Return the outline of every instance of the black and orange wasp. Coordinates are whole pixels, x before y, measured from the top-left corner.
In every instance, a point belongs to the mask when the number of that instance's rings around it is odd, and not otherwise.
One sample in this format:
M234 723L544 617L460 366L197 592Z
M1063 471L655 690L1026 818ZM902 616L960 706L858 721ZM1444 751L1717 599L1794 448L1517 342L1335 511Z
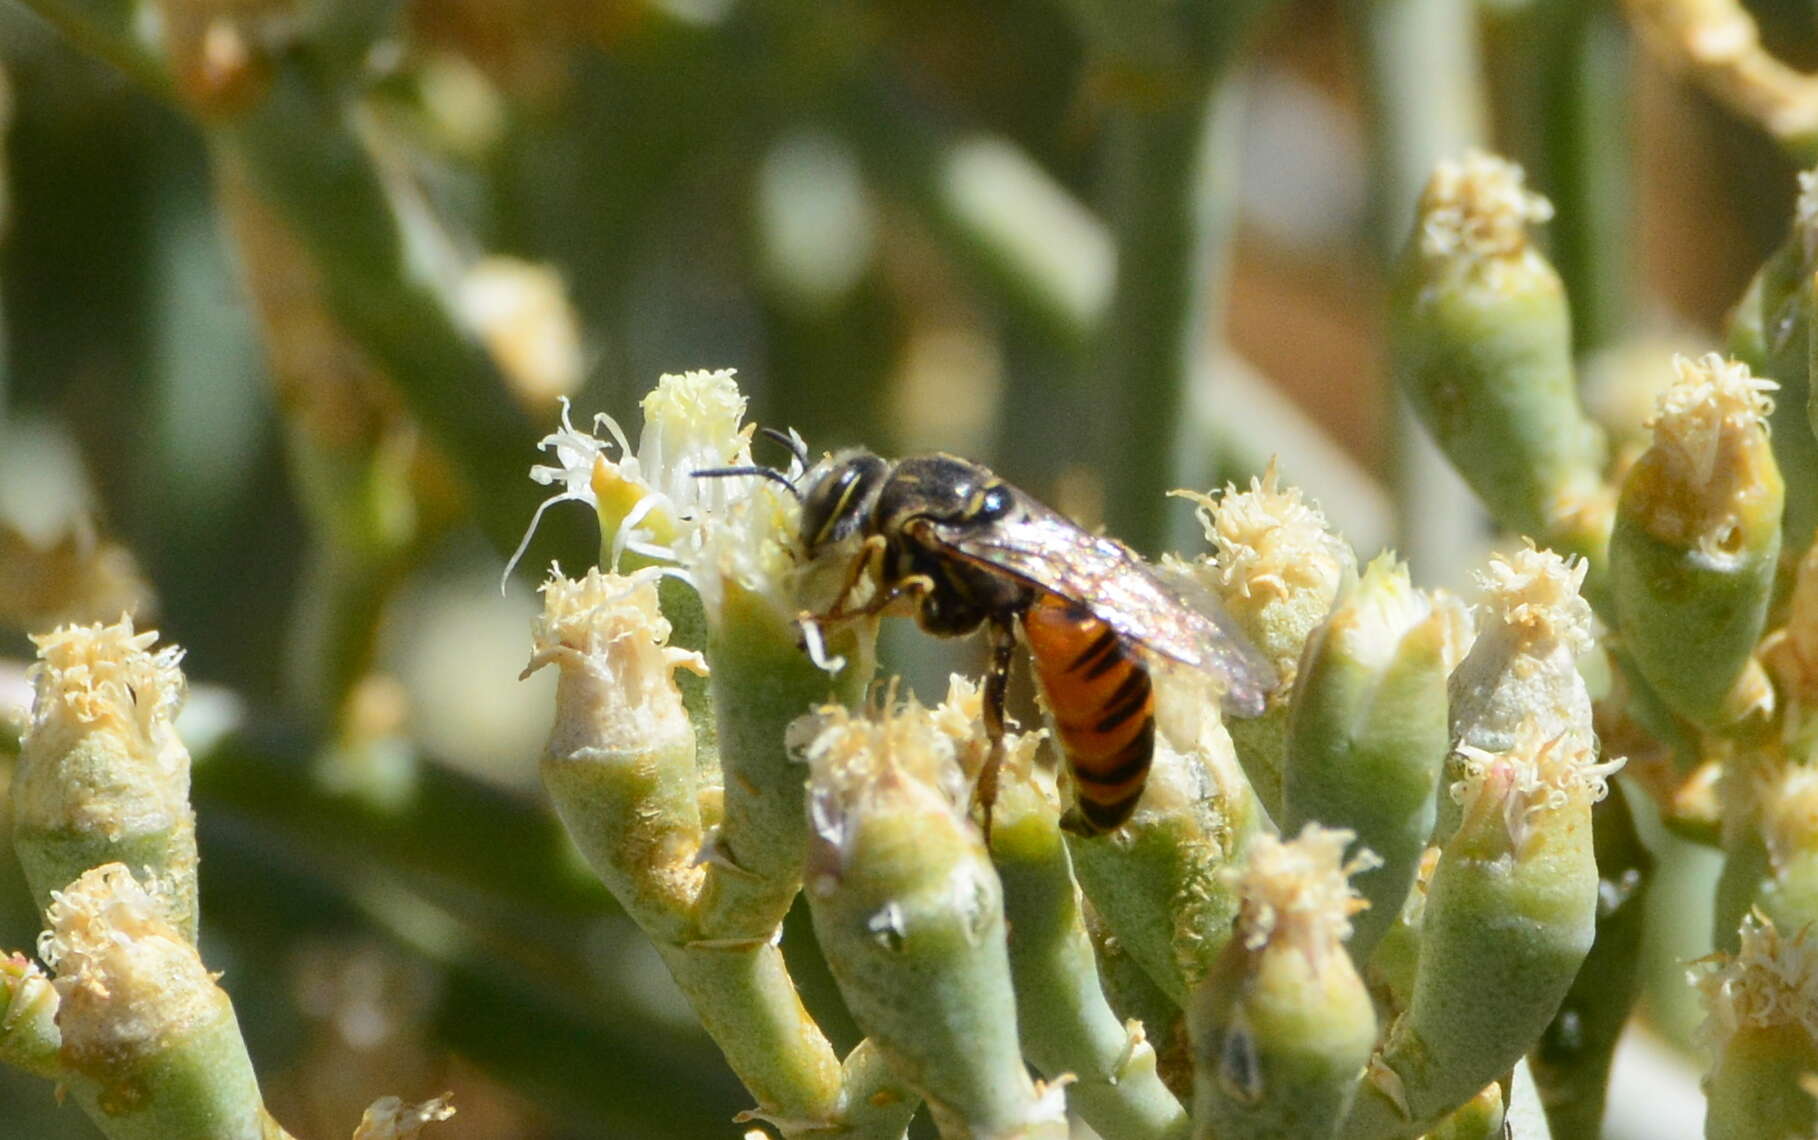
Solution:
M810 559L857 538L864 547L833 610L817 620L833 620L878 612L906 598L921 629L938 636L960 636L984 627L992 654L983 690L983 712L993 752L979 778L977 794L988 828L1004 728L1009 673L1020 629L1075 782L1076 804L1063 823L1087 836L1115 830L1133 814L1150 767L1156 729L1151 667L1155 658L1211 674L1222 686L1225 711L1244 716L1259 715L1275 682L1274 670L1209 594L1189 600L1184 584L1171 583L1121 542L1085 529L974 462L939 452L889 460L863 449L845 449L812 466L796 439L765 430L794 451L806 469L798 484L770 467L734 467L695 472L702 476L759 475L782 483L802 501L800 543ZM880 589L864 606L850 610L841 608L869 566L877 566Z

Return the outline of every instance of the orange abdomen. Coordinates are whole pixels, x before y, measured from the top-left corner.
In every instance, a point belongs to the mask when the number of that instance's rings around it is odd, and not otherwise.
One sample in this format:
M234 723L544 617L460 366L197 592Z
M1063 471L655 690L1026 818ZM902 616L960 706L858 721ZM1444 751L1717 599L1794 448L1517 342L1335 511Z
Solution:
M1059 741L1074 775L1080 819L1093 831L1111 831L1128 819L1140 797L1150 765L1154 739L1154 698L1148 670L1134 647L1085 607L1046 594L1024 613L1023 624L1034 667L1056 725Z

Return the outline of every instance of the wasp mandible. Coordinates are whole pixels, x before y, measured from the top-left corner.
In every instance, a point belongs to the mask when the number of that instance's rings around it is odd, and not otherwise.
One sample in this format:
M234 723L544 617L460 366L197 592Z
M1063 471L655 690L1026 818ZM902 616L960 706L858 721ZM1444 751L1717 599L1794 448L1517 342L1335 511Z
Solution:
M734 467L695 472L702 476L759 475L784 483L802 502L800 541L810 559L857 537L863 548L827 621L878 612L906 597L920 628L937 636L960 636L984 627L991 653L983 691L984 718L992 749L976 789L988 830L1002 748L1009 673L1020 629L1074 779L1077 802L1062 824L1087 836L1114 830L1132 815L1149 771L1156 732L1150 654L1212 675L1223 685L1225 709L1238 715L1257 716L1275 682L1274 670L1210 596L1190 602L1129 548L1111 538L1091 533L975 462L939 452L889 460L859 448L842 450L811 466L796 440L766 430L796 453L807 469L800 487L769 467ZM878 566L880 592L860 609L841 608L869 566Z

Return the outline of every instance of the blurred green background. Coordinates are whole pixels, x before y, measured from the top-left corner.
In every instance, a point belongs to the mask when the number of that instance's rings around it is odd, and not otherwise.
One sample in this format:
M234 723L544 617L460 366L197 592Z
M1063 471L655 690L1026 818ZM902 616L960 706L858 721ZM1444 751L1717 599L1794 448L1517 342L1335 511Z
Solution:
M1665 373L1668 348L1701 349L1786 225L1794 170L1770 143L1649 62L1612 7L1592 0L1299 0L1262 11L1249 35L1221 27L1175 38L1176 5L876 0L809 6L717 0L424 0L381 5L0 3L0 709L23 708L29 631L132 609L188 651L203 859L204 959L226 975L275 1111L298 1135L345 1135L374 1096L455 1090L461 1115L438 1136L724 1136L747 1100L670 986L655 955L567 854L534 786L548 678L519 683L539 567L590 561L593 525L579 506L552 511L502 598L497 574L541 492L522 477L561 395L635 425L637 401L661 372L734 366L760 423L796 426L816 450L862 442L886 454L939 447L982 459L1036 494L1147 549L1199 549L1189 507L1157 492L1251 477L1275 454L1365 555L1396 542L1425 582L1456 585L1494 536L1398 423L1382 377L1381 274L1432 160L1475 140L1520 158L1560 211L1549 238L1571 291L1591 383L1622 393L1634 368ZM1663 877L1654 1024L1684 1043L1690 1016L1675 963L1700 952L1697 885L1715 857L1680 852ZM161 77L43 18L185 21L200 12L236 30ZM0 1136L92 1136L45 1084L0 1070ZM463 348L386 295L373 219L397 226ZM339 115L270 122L245 108L291 80L260 68L300 44L316 54L302 91ZM1752 5L1774 50L1796 64L1818 59L1812 5L1776 0ZM925 688L973 653L893 629L894 660ZM0 859L0 946L30 948L39 927L16 869ZM797 965L810 1002L843 1048L854 1035L810 949ZM337 197L348 154L362 154L380 198ZM288 170L305 201L278 200L265 180ZM1182 102L1175 83L1193 92L1169 134L1150 113Z

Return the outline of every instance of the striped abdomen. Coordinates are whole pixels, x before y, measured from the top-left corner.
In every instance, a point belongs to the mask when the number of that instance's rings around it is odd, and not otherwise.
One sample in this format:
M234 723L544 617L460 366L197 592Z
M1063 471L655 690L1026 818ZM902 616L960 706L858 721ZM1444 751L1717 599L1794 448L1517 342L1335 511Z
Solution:
M1024 629L1038 680L1044 692L1075 781L1080 822L1091 832L1111 831L1129 818L1142 792L1150 764L1154 740L1154 699L1149 673L1136 648L1085 607L1046 594L1023 614Z

